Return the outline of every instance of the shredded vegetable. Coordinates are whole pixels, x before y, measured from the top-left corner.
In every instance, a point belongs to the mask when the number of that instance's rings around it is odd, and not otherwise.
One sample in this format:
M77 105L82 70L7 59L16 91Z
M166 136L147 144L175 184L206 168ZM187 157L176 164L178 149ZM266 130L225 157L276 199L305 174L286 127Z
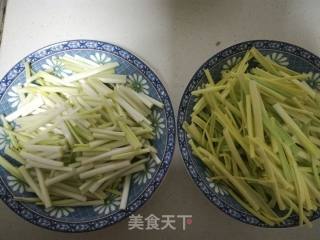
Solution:
M220 81L214 82L214 78L208 69L204 70L208 83L192 92L198 99L193 109L190 122L185 122L183 126L189 137L189 143L195 156L199 158L213 173L213 180L218 181L227 186L229 193L246 209L267 225L277 225L282 223L295 212L299 217L301 224L311 224L308 218L320 205L320 182L319 177L320 159L320 125L319 94L306 83L308 76L279 65L253 47L232 69L222 72Z
M105 200L114 195L122 196L120 209L125 209L127 205L132 174L146 170L145 164L151 161L161 163L156 150L151 143L155 135L150 116L153 107L162 108L163 104L157 100L142 93L138 93L126 86L126 76L115 73L118 62L111 62L101 65L80 56L65 55L57 60L73 71L72 75L61 78L54 75L53 70L33 72L29 63L25 63L26 82L15 89L20 97L20 104L15 111L5 116L1 116L2 128L10 139L11 145L5 150L5 154L16 162L8 161L5 157L0 157L0 165L12 175L28 185L28 191L33 192L36 197L22 197L16 196L16 200L42 205L48 208L54 206L86 206L103 204Z

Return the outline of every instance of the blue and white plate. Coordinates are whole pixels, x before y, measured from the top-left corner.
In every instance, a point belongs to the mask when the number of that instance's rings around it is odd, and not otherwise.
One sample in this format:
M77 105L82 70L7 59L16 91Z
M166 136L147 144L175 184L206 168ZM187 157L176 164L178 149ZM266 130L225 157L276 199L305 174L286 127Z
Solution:
M184 121L190 122L192 110L195 103L195 97L190 93L207 81L203 70L209 68L215 79L220 79L220 75L221 71L230 69L237 64L247 51L254 47L261 51L265 55L282 65L301 73L309 73L310 77L308 81L309 85L314 88L320 90L320 58L306 50L291 44L275 41L259 40L240 43L230 47L218 53L205 62L196 72L186 88L181 100L178 114L177 127L180 150L187 169L190 175L199 188L211 202L223 211L234 218L246 223L262 227L269 227L247 211L228 194L227 187L212 180L210 171L206 168L202 162L193 155L187 141L188 141L187 135L182 126ZM293 215L282 224L274 227L288 227L298 225L298 217ZM320 216L320 209L309 218L313 220Z
M33 70L48 69L53 69L54 75L63 76L73 73L56 60L56 56L63 56L64 54L79 55L101 64L111 61L116 61L121 65L116 69L117 73L127 75L128 85L137 91L143 92L161 101L164 105L164 109L155 109L152 113L152 122L156 132L156 137L153 143L162 162L157 166L152 160L147 167L146 171L135 174L131 185L127 210L119 210L120 198L115 197L106 201L103 205L92 207L58 207L47 209L30 204L16 202L12 196L29 196L26 186L21 182L7 173L4 169L0 167L0 198L15 212L23 218L32 223L51 230L67 232L83 232L96 230L113 224L125 218L139 208L149 199L164 177L169 167L173 155L175 143L175 123L173 109L168 94L159 79L151 69L133 54L115 45L100 41L86 40L73 40L56 43L38 50L30 54L14 66L4 77L0 82L0 114L7 114L13 111L19 104L19 98L13 86L25 82L24 61L31 62ZM0 131L0 154L5 157L4 149L10 145L9 139L4 132ZM17 162L9 160L14 164Z

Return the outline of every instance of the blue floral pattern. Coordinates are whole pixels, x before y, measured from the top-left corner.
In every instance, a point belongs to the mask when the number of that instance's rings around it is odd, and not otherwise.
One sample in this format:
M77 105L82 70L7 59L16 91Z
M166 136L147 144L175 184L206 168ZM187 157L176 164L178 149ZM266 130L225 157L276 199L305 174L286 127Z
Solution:
M316 72L317 73L312 72L308 72L310 73L307 73L308 77L307 82L311 87L316 89L319 90L320 90L320 73Z
M9 92L8 93L9 96L8 101L9 102L11 107L13 108L17 108L19 106L20 102L20 96L18 92L18 91L21 86L21 84L16 84L18 85L13 86Z
M42 68L47 71L50 72L55 75L59 77L64 77L69 75L73 72L70 70L65 68L64 64L60 61L59 60L58 58L54 56L55 57L49 58L51 59L46 59L45 63L43 65L42 63Z
M103 205L99 205L95 207L94 206L94 211L98 213L99 214L107 215L113 212L118 209L120 205L121 197L112 195L114 196L112 196L108 198L107 199Z
M165 121L161 114L158 110L153 110L151 114L151 118L152 125L154 129L156 134L156 138L159 139L163 135L165 127Z
M13 176L7 176L8 187L9 186L10 186L13 192L17 192L21 194L23 194L26 190L27 187L25 183Z
M141 83L141 91L161 101L164 105L161 114L165 120L163 132L165 132L160 139L155 139L153 143L158 152L161 163L157 167L151 178L144 185L133 184L130 191L128 208L124 210L109 208L109 214L100 214L91 207L59 208L50 209L50 211L45 211L45 209L31 204L25 204L15 201L12 194L19 193L21 188L11 181L11 188L9 185L11 178L7 179L8 173L0 167L0 198L16 213L26 220L36 225L56 231L69 232L82 232L93 231L116 223L133 213L145 203L160 184L166 173L170 164L173 155L175 143L175 123L173 109L168 94L159 79L149 67L136 57L127 51L115 45L99 41L85 40L72 40L54 44L38 50L16 64L3 78L0 82L0 105L3 113L8 114L13 110L12 103L16 104L15 99L15 93L7 94L12 90L11 86L14 86L24 81L24 61L30 62L32 69L36 71L42 69L50 71L60 77L72 73L55 57L64 55L66 53L73 55L79 55L97 63L108 62L110 57L121 64L116 70L117 73L129 75L134 79ZM7 135L0 128L0 152L10 143ZM23 192L21 196L29 196L30 193ZM16 188L18 192L9 191L12 187Z
M213 176L211 172L207 169L205 172L207 182L209 183L209 187L215 191L215 193L222 195L228 195L228 193L225 186L220 184L219 183L219 182L213 180L212 178Z
M222 68L224 69L222 70L230 70L240 62L241 58L242 57L233 57L229 59L228 59L225 64L224 64Z
M49 213L49 216L57 218L67 217L76 210L73 209L75 208L67 207L53 207L51 208L45 209L45 211Z
M134 183L138 183L136 184L140 185L144 184L151 179L153 175L156 171L157 165L155 161L151 160L147 163L147 166L145 170L140 172L136 173L133 178Z
M3 128L0 128L0 151L2 151L6 149L6 148L10 146L11 142L10 138L6 132L5 132Z
M136 74L132 74L134 75L129 75L128 78L127 85L137 92L142 92L148 95L149 93L149 87L147 83L147 80L143 78L143 76Z
M96 52L95 54L90 55L90 59L94 62L100 65L106 64L107 63L111 61L111 58L106 55L108 54Z
M284 66L288 66L289 65L288 58L282 53L273 52L273 53L267 55L266 57L274 61L280 65Z

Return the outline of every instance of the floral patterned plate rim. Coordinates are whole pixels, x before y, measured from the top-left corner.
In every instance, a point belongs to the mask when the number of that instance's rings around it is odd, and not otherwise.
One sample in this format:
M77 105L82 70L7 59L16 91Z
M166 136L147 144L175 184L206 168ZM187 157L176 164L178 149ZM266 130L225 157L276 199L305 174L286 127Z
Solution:
M198 69L189 82L183 94L178 111L177 122L177 129L179 146L187 171L203 194L215 205L224 212L234 218L244 223L262 227L270 227L255 217L239 205L228 193L225 186L211 180L211 174L207 168L197 158L192 155L191 150L188 144L188 137L182 126L183 122L190 119L190 115L196 99L190 93L206 81L204 75L204 69L209 68L216 80L223 69L224 71L232 68L239 61L246 51L253 47L257 48L265 55L283 66L287 66L299 72L309 73L308 84L312 87L320 90L320 58L308 51L300 47L284 42L268 40L254 40L240 43L227 48L221 51L210 58ZM298 217L293 215L283 223L274 227L290 227L298 225ZM310 217L310 221L320 217L320 210L318 210Z
M116 45L101 41L80 39L78 40L71 40L55 43L42 48L28 55L20 61L4 76L0 82L0 112L6 114L16 108L19 103L15 94L14 85L21 83L24 79L24 62L29 61L34 69L46 69L50 68L56 76L64 76L71 73L56 61L56 56L60 56L66 53L71 54L79 54L101 64L114 59L120 63L118 70L120 73L128 75L128 85L138 91L142 91L147 94L158 99L164 104L164 108L160 110L154 110L152 113L152 122L156 129L156 138L153 144L158 149L161 162L157 167L150 161L146 171L133 176L133 181L129 196L128 205L126 210L119 210L119 198L115 197L107 201L102 205L94 207L76 208L65 208L41 209L31 204L20 203L14 200L13 194L20 196L27 194L26 187L0 167L0 199L17 214L29 222L44 228L55 231L68 232L83 232L94 231L114 224L124 219L143 205L151 196L158 187L165 176L171 162L175 145L175 123L174 114L171 102L167 92L160 80L156 75L145 63L128 51ZM0 154L4 156L4 149L8 144L6 137L0 131Z

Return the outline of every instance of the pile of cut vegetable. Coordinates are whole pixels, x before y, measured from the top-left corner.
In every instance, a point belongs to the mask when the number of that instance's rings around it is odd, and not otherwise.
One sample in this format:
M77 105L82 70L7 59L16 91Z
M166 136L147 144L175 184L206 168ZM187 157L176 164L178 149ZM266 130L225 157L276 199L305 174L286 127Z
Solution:
M189 143L193 152L208 168L213 174L212 179L220 182L226 186L231 196L252 214L268 225L277 225L283 223L293 212L298 215L300 224L310 224L309 218L320 205L320 179L319 175L320 167L320 99L319 94L307 84L308 75L298 73L278 64L262 54L253 47L231 70L222 72L220 81L215 82L209 70L205 70L208 84L192 92L198 99L194 106L190 124L185 122L184 127L190 138Z
M57 60L62 62L66 68L73 71L72 75L61 78L54 75L50 70L34 72L28 63L25 64L26 81L23 85L15 86L15 91L19 94L20 102L17 110L6 116L1 116L2 128L10 139L10 147L6 148L5 153L20 164L18 168L4 158L0 156L0 165L18 179L26 183L29 191L34 193L36 197L16 197L17 200L43 205L47 208L54 206L86 206L103 204L106 199L113 195L121 196L120 210L126 208L132 174L145 170L145 166L150 160L160 164L156 149L152 146L151 141L154 137L154 130L149 118L153 107L163 108L162 103L142 93L138 93L126 86L126 76L115 73L118 62L111 62L101 65L80 56L65 55Z

